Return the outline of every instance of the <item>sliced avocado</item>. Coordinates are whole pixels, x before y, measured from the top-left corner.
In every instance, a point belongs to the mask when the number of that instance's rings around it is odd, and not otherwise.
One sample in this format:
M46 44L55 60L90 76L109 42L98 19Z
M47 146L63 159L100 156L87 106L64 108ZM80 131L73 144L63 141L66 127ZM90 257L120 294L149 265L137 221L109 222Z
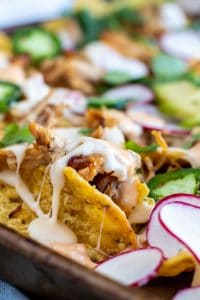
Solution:
M161 111L169 116L174 117L182 121L185 125L190 127L196 125L200 124L200 119L199 115L200 109L200 88L194 85L190 82L185 80L172 82L164 83L159 83L154 86L154 90L157 98L157 101Z
M197 187L197 183L195 174L189 174L183 178L175 180L172 180L167 182L160 187L157 188L153 190L153 194L156 199L161 199L165 197L173 194L180 193L195 194L196 192Z

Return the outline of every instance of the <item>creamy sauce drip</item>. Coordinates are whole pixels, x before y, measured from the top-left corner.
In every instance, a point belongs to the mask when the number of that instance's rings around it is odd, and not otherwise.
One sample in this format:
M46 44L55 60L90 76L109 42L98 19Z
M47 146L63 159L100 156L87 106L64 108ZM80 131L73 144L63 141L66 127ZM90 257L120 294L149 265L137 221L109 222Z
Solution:
M30 237L44 244L48 244L52 242L71 243L69 244L77 243L77 239L75 235L70 228L63 224L57 223L57 216L58 210L52 209L53 212L51 218L49 214L44 214L40 207L41 189L36 200L35 200L33 195L23 181L19 173L20 166L23 160L27 147L24 143L20 145L16 145L5 148L6 151L12 151L16 158L17 168L16 172L5 170L0 173L0 180L1 180L11 186L15 187L17 193L27 206L36 214L37 218L32 221L29 225L28 229ZM56 203L58 208L60 192L57 198L56 198L58 203ZM59 185L60 183L55 180L54 183ZM42 180L42 185L44 184L44 180ZM55 201L52 201L54 205L55 207ZM46 171L44 175L46 177ZM48 171L49 168L45 169Z
M36 240L45 245L47 245L50 243L54 242L70 244L75 244L78 242L76 236L70 228L63 224L56 222L52 222L52 220L48 218L49 219L41 218L36 218L30 223L29 228L29 233L32 238Z
M116 126L114 127L105 127L103 131L102 139L104 139L112 143L116 144L120 146L124 146L123 145L125 141L124 135L123 134L121 130Z
M73 128L75 127L67 128L56 128L52 130L52 134L54 139L54 145L58 146L60 148L64 147L65 145L73 140L81 137L82 136L80 133L81 127Z
M65 163L67 163L70 158L74 156L84 155L85 156L96 154L102 155L104 159L104 171L108 173L111 172L121 181L125 181L131 179L134 174L136 169L140 167L141 161L139 155L133 152L122 149L116 145L103 140L93 138L89 137L83 137L78 140L69 144L66 148L66 152L68 153L65 157Z

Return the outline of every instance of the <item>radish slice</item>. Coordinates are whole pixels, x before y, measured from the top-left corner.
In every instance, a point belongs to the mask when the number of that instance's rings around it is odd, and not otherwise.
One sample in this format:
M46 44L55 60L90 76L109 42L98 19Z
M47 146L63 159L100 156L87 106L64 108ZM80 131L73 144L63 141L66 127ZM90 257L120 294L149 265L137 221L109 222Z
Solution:
M127 107L127 113L132 120L142 126L146 131L150 131L155 130L161 131L165 134L174 135L174 136L179 135L187 135L191 132L189 130L182 128L177 125L170 122L167 122L165 119L157 109L155 106L148 104L138 104L130 103Z
M163 254L159 249L155 248L147 248L143 249L133 250L126 252L124 252L105 261L99 264L95 269L98 272L124 285L133 286L141 286L147 283L151 279L155 277L163 259Z
M192 287L194 288L190 288L184 289L178 292L173 298L173 300L199 300L200 298L200 287Z
M143 85L137 84L128 84L130 85L125 85L123 86L111 89L102 95L109 99L117 99L122 100L120 99L128 100L126 99L134 100L134 102L147 103L152 102L154 95L152 91L150 89Z
M101 68L107 72L110 71L118 71L123 72L130 75L134 79L138 79L144 77L149 74L148 73L148 69L146 65L142 62L138 60L129 58L126 57L121 55L121 54L105 43L98 41L100 42L94 42L85 47L84 51L87 57L97 66Z
M181 243L167 232L160 223L159 218L159 214L161 210L164 205L178 201L188 204L196 205L196 206L200 207L200 197L195 195L183 194L175 194L177 195L173 195L169 196L158 202L151 214L147 229L147 239L148 243L150 246L159 248L162 250L165 257L168 258L175 256L179 251L185 249L185 248L182 243Z
M160 42L161 47L165 52L169 54L186 60L195 59L199 59L200 57L200 38L199 34L191 30L192 31L187 31L175 32L167 33L161 37Z
M79 91L62 88L58 88L56 89L55 89L49 98L48 101L49 104L54 106L61 105L62 105L72 112L76 114L80 114L81 115L85 113L87 106L87 102L85 96L80 92Z
M187 18L185 14L183 9L176 3L172 3L166 2L168 3L163 3L160 7L160 17L161 23L166 30L175 30L180 29L186 26L187 24Z
M178 240L181 243L190 250L197 260L200 262L200 236L199 232L200 224L200 206L193 205L186 203L176 201L171 203L165 204L161 209L159 215L159 220L161 224L171 236Z

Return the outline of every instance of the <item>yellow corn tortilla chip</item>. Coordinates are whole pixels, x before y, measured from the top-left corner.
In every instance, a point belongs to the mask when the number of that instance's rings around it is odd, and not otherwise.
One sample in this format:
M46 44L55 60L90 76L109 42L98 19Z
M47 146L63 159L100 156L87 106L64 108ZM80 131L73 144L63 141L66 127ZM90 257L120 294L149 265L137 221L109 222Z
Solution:
M87 247L89 255L94 261L98 261L108 256L113 255L121 251L130 246L136 248L137 244L135 235L123 211L106 195L104 195L82 178L74 169L68 167L64 169L65 181L65 185L61 194L58 218L59 221L69 226L74 231L78 238L79 243L83 243ZM0 222L14 229L24 235L28 236L28 226L32 220L36 217L32 211L22 202L16 193L15 189L1 182L0 189ZM33 171L31 168L31 174L24 168L26 179L26 183L36 199L41 187L41 183L43 180L46 166L36 167ZM42 191L40 204L43 211L48 212L51 206L52 187L47 171ZM20 205L19 211L13 212Z
M12 51L12 44L10 39L5 33L1 32L0 33L0 50L3 52L10 54Z
M78 236L78 240L93 249L98 248L98 242L100 251L108 255L112 255L123 250L128 246L136 247L136 237L123 211L106 195L100 192L81 177L74 169L67 167L64 171L66 180L61 199L64 208L60 210L59 217L61 219L70 226ZM71 214L72 210L74 215Z
M23 203L17 194L15 190L15 188L11 187L6 184L2 182L0 182L0 223L4 224L13 229L26 236L28 236L27 229L28 226L31 221L35 218L35 214L31 212L29 208Z
M176 255L176 256L171 258L164 261L159 270L159 275L162 276L168 277L172 276L176 276L183 272L185 272L192 271L194 268L194 262L193 258L191 254L187 252L181 252Z

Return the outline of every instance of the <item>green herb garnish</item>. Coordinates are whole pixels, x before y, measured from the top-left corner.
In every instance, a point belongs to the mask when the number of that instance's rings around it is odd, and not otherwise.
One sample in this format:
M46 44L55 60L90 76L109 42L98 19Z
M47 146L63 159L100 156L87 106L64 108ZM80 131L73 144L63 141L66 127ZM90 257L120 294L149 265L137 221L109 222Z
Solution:
M141 146L134 142L135 141L130 140L125 143L125 148L129 150L131 150L138 153L146 153L153 152L157 150L158 146L157 144L153 144L146 146Z
M88 98L88 107L91 108L99 108L103 107L119 109L124 109L128 103L133 101L135 100L125 99L111 99L101 96L97 97L92 97Z
M81 128L79 131L80 134L88 136L89 135L92 133L93 129L89 128Z
M20 87L10 82L4 81L0 81L0 112L3 113L8 112L9 110L10 105L14 102L19 100L21 96L21 91Z
M7 125L5 129L4 135L1 141L0 142L0 148L6 147L15 144L27 142L25 143L32 143L34 140L34 138L30 132L28 126L26 125L20 127L20 126L15 123L10 123L12 124Z
M125 83L129 82L133 80L133 77L131 75L124 72L116 71L111 71L107 73L106 73L102 79L105 83L112 85L124 84Z
M119 10L117 10L109 14L107 14L101 17L94 17L90 11L85 9L74 13L73 12L71 16L78 21L83 32L83 38L79 45L79 47L81 47L89 42L99 39L103 31L108 30L118 30L122 28L125 23L136 25L140 25L143 23L143 19L139 12L136 10L127 8L123 8Z

